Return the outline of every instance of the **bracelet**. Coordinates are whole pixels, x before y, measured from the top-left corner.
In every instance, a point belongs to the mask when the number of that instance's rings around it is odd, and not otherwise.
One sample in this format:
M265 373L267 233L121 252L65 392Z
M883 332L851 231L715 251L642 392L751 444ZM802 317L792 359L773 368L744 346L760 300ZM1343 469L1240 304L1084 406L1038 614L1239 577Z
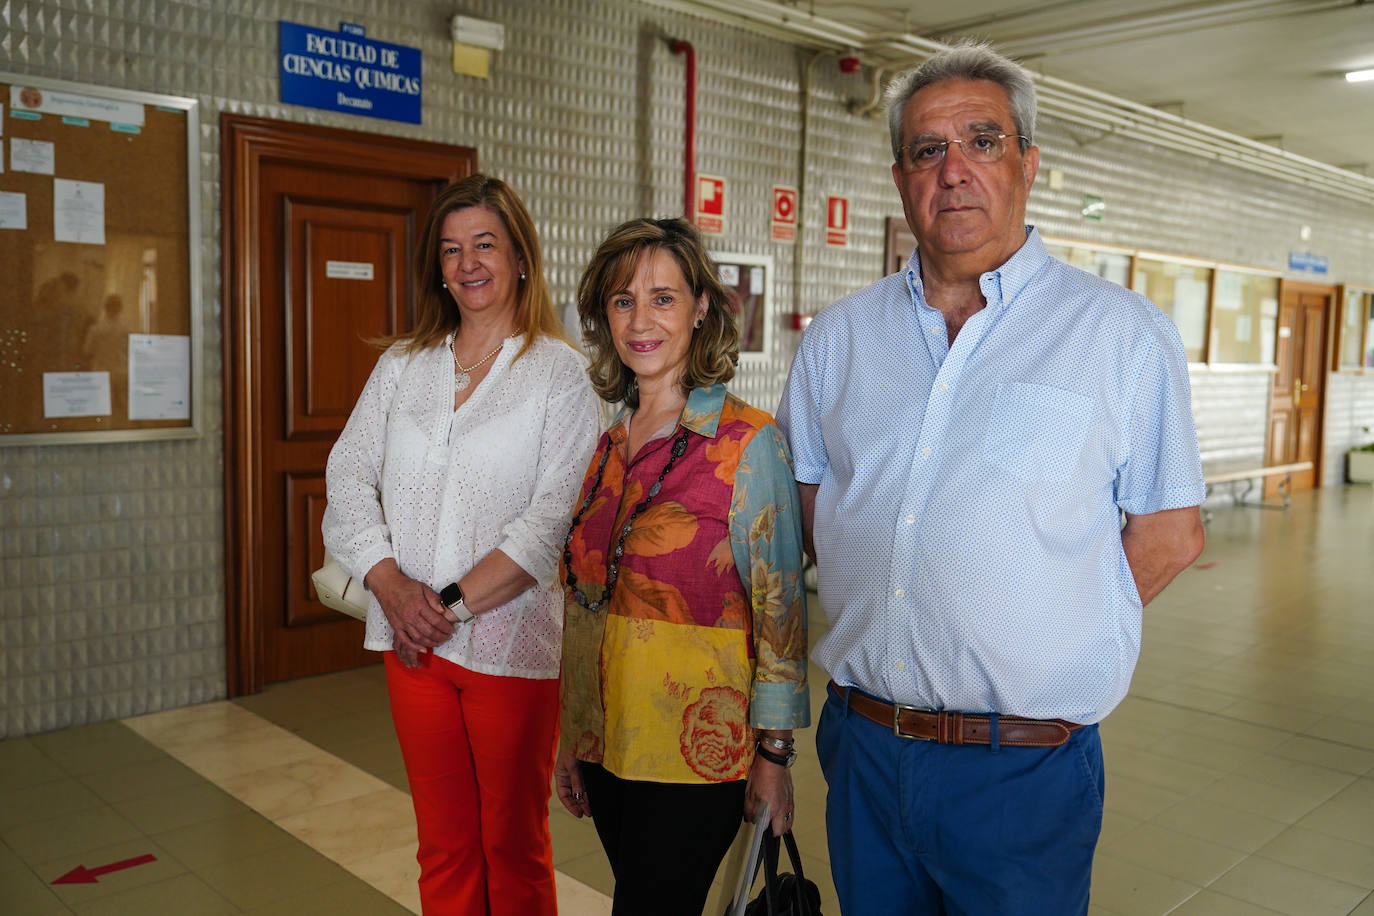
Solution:
M764 735L760 735L758 741L767 745L781 752L786 753L791 752L795 746L795 739L785 739Z
M795 761L797 756L795 750L792 750L786 754L781 754L775 753L761 742L756 745L756 755L766 761L785 768L790 768Z

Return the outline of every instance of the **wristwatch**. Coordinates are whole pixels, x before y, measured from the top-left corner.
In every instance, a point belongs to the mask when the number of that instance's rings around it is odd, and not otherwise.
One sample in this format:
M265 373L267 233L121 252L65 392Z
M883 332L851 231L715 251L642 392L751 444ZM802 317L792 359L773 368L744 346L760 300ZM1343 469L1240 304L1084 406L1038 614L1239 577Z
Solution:
M442 603L452 611L459 618L458 622L462 624L470 622L475 619L475 614L468 609L464 602L464 596L461 588L457 582L453 582L443 588L439 594Z
M795 762L797 755L795 748L790 748L785 754L777 752L761 741L756 746L756 754L766 761L785 768L790 768Z

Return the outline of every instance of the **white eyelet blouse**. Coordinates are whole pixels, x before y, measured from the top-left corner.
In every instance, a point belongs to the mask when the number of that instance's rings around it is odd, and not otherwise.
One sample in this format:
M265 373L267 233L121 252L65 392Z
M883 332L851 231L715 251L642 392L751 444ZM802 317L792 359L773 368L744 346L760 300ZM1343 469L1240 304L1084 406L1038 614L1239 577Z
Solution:
M591 390L582 355L560 340L542 337L518 360L513 360L523 340L508 338L487 375L454 412L454 367L448 343L407 355L398 344L382 354L330 456L326 470L327 506L322 525L325 546L344 569L360 579L379 561L393 556L403 573L438 590L461 577L493 550L500 549L537 581L536 586L456 630L454 636L433 651L442 658L485 674L551 679L559 674L563 605L561 585L556 581L557 561L582 476L599 436L599 402ZM365 648L378 651L393 649L393 631L374 596L367 617Z

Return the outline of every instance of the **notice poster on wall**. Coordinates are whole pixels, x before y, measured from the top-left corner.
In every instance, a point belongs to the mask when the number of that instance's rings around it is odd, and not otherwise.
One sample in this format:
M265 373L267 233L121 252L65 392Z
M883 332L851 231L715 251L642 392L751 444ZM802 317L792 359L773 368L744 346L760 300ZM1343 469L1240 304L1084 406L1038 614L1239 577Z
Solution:
M159 420L188 419L190 414L190 337L178 335L129 335L129 419Z
M111 393L109 372L43 372L43 396L44 416L48 418L107 416L111 414Z
M54 212L54 237L55 241L101 245L105 244L105 203L104 184L91 182L55 179L53 190Z

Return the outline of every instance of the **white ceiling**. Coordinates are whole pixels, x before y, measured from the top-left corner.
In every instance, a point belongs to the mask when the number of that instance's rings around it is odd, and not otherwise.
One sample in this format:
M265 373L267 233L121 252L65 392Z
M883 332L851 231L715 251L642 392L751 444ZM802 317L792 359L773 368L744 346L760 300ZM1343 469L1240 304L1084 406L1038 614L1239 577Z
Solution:
M740 22L736 11L748 9L755 22L775 14L790 29L805 28L807 23L843 25L830 31L831 38L797 43L835 47L834 35L855 41L857 56L869 64L914 65L910 42L899 52L889 40L905 35L945 42L964 36L984 37L1035 71L1269 144L1298 155L1374 177L1374 82L1351 84L1342 79L1346 70L1374 68L1374 3L1369 0L1232 0L1205 2L1174 0L919 0L735 0L729 6L713 0L678 0L675 4L722 21Z

